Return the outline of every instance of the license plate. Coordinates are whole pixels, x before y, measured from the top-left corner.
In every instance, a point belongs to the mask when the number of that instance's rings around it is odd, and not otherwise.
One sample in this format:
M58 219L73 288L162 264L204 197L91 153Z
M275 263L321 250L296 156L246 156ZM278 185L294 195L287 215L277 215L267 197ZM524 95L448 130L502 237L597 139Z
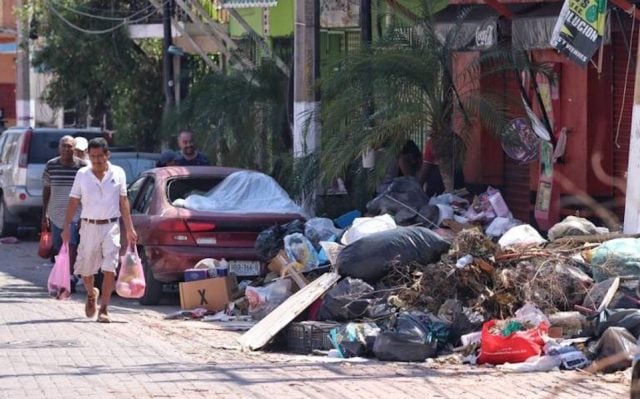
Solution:
M233 273L237 276L256 276L260 275L260 261L229 261L229 273Z

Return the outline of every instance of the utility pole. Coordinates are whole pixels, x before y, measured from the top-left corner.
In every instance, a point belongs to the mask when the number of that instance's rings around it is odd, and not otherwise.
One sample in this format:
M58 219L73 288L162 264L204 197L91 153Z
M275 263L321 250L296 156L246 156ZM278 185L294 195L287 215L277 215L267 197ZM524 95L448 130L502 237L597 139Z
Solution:
M171 27L172 1L170 0L164 3L163 10L163 89L165 100L165 105L163 111L165 117L172 108L174 105L174 89L173 64L172 55L169 51L169 48L172 44L172 31Z
M28 28L29 28L28 18L24 13L23 6L27 3L20 0L16 0L16 9L18 13L16 21L17 35L16 64L16 110L17 126L23 126L27 127L33 125L34 117L31 112L30 79L29 42Z
M627 177L624 223L624 233L633 234L640 232L640 48L638 46L636 66L636 75L634 91L634 101L632 117L632 127L631 127Z
M296 0L295 5L294 61L294 99L293 142L294 158L300 158L318 151L320 143L320 123L319 119L320 103L320 97L316 85L316 81L319 76L319 0Z

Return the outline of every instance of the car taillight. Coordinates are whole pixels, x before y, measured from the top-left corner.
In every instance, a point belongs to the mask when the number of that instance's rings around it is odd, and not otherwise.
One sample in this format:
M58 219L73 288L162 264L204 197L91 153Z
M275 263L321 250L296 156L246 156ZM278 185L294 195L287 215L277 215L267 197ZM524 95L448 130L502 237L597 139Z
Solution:
M217 227L215 223L208 222L192 221L186 221L188 228L191 232L203 232L214 231Z
M160 222L156 225L156 229L158 240L160 244L169 245L193 245L194 243L189 230L184 220L180 219L168 219Z
M28 167L27 166L28 160L28 155L30 143L32 135L32 130L28 129L25 134L24 137L19 158L19 167L24 168Z

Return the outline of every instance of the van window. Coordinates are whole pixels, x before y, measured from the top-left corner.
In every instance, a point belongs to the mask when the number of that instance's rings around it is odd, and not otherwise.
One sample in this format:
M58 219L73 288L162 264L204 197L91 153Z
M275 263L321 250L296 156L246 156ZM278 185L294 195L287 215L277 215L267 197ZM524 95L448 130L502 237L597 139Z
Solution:
M34 164L44 164L49 160L59 155L58 148L60 139L65 135L78 136L82 136L89 140L96 137L101 137L101 133L93 133L45 132L34 132L31 139L28 162Z
M20 138L20 135L15 133L7 134L6 140L2 149L2 153L0 155L0 163L5 164L9 164L15 159L18 154Z
M3 134L5 135L0 135L0 163L2 163L2 160L3 146L5 142L7 137L8 137L8 134Z

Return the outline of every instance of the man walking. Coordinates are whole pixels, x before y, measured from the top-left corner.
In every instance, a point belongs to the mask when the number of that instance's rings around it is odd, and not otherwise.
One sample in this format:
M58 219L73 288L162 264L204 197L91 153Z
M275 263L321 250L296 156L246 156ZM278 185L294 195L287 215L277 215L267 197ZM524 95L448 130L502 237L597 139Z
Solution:
M43 172L43 200L42 231L51 231L53 240L53 250L55 255L60 251L62 244L62 232L65 220L65 214L69 201L69 196L77 171L88 164L84 161L74 157L74 138L67 135L60 139L58 148L59 156L48 161ZM70 260L70 273L73 274L73 267L76 257L79 240L78 222L80 213L76 212L70 222L69 256ZM75 292L75 278L71 280L71 293Z
M210 163L207 157L196 150L192 132L183 131L178 134L178 143L180 150L180 152L175 160L175 164L179 166L208 166Z
M80 232L81 239L75 266L75 273L81 276L87 292L85 311L87 317L92 318L96 313L96 303L101 291L94 287L94 275L101 269L103 274L101 305L98 314L97 322L108 323L112 322L108 313L108 307L114 284L120 246L120 229L119 218L123 218L128 245L135 245L137 236L132 223L127 196L126 178L124 170L108 161L110 154L107 142L102 138L93 138L87 146L91 165L79 170L72 186L62 236L63 242L68 242L71 236L70 225L78 206L82 205Z

